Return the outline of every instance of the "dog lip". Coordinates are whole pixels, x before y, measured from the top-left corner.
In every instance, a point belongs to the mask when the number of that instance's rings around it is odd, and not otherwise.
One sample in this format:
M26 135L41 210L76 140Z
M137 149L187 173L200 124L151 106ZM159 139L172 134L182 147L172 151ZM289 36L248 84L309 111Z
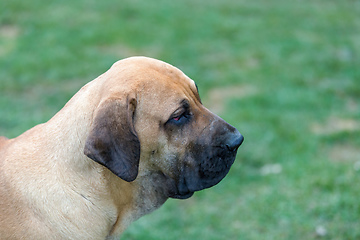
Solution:
M188 186L186 184L185 179L179 180L182 182L181 183L172 178L168 175L164 173L160 173L165 177L166 184L168 187L167 196L171 198L178 199L186 199L191 197L194 193L194 191L189 190Z
M176 194L170 195L170 198L179 199L187 199L191 197L194 193L195 192L187 192L189 193L180 194Z

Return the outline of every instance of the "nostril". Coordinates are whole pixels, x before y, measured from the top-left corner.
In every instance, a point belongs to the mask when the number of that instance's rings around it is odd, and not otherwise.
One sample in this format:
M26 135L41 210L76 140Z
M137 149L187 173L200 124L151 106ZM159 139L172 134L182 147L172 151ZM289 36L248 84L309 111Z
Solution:
M244 140L244 138L240 133L236 138L231 140L228 144L226 144L227 149L230 151L236 151L240 145L241 145Z

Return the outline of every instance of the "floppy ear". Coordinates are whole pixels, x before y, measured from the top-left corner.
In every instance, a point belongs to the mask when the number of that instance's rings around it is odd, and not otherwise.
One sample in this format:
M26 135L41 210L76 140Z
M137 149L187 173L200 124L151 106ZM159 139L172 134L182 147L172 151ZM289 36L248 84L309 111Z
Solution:
M136 100L133 98L124 100L118 99L109 99L102 103L97 111L89 134L86 140L84 151L85 155L106 167L119 177L128 182L135 180L138 174L139 161L140 157L140 143L134 128L134 114L136 106Z

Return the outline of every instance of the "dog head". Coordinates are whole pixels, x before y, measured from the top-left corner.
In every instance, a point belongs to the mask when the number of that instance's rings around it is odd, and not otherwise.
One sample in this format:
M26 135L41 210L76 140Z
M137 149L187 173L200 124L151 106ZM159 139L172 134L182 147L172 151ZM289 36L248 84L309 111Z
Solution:
M195 83L177 68L158 60L140 57L136 57L119 61L106 73L100 77L102 100L95 112L92 126L86 141L84 153L90 158L103 165L123 180L130 182L137 178L156 174L164 179L166 184L164 191L167 197L180 198L188 198L195 192L215 185L225 177L234 161L237 150L243 141L243 137L236 129L208 110L202 104Z

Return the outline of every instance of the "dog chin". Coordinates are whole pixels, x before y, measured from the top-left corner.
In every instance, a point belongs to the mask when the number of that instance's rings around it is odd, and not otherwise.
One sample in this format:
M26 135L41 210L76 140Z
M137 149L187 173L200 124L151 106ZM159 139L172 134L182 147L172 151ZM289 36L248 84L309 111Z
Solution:
M175 194L170 196L170 198L178 199L182 199L182 200L190 198L192 195L193 197L194 192L188 192L190 193Z

